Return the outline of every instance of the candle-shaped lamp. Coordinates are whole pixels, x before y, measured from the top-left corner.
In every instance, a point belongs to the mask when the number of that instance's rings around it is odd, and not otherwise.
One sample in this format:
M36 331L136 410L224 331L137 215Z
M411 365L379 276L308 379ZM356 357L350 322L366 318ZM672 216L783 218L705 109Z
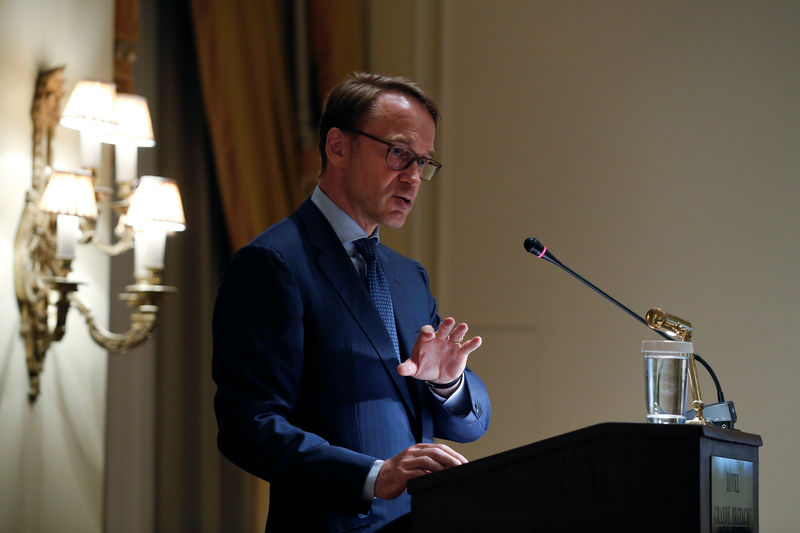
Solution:
M79 223L81 217L95 219L98 213L91 173L84 170L55 170L49 180L39 203L39 207L45 211L57 214L56 258L69 261L74 258L76 245L80 235Z
M185 227L185 218L179 190L174 180L156 176L142 176L131 197L127 217L127 224L134 228L134 277L138 283L157 283L151 273L160 271L164 266L165 241L168 232L184 231Z
M80 131L82 167L96 169L100 167L101 159L101 139L108 130L116 126L113 115L116 96L116 85L113 83L89 80L80 80L73 90L61 117L60 122L63 126Z
M139 147L151 147L155 145L153 129L147 101L143 96L118 92L114 107L114 116L117 126L110 130L103 138L103 142L115 144L115 175L117 183L131 183L137 178L137 156Z

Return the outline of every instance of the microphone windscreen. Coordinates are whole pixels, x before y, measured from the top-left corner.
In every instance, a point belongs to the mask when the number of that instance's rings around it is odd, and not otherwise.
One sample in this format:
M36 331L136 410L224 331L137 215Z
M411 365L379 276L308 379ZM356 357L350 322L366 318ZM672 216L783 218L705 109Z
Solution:
M540 257L546 248L537 238L533 237L528 237L524 242L524 246L527 251Z

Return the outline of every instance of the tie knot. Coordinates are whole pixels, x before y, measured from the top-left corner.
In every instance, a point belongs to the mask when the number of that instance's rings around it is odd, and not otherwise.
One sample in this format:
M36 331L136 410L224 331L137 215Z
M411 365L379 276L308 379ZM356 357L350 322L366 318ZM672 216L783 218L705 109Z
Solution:
M354 241L355 248L367 263L371 263L375 261L377 256L377 245L375 240L371 238L362 238Z

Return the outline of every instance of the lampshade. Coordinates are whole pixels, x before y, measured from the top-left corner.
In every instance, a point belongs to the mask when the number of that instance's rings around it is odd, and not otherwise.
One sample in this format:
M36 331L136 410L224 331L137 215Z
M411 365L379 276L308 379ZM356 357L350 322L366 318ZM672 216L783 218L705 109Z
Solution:
M116 97L116 87L115 83L87 80L80 80L73 90L61 117L60 122L63 126L80 131L90 131L100 134L105 133L109 128L114 126L114 104Z
M114 144L119 144L123 143L140 147L151 147L155 145L154 135L147 100L142 96L124 93L117 93L113 116L117 126L109 130L107 134L103 136L103 142Z
M96 218L98 213L91 173L83 170L54 170L48 182L40 201L39 207L47 212L92 218Z
M127 215L127 224L137 229L146 229L153 226L159 226L164 228L168 231L183 231L185 227L185 219L179 189L174 180L167 178L155 176L142 176L130 199L130 203Z

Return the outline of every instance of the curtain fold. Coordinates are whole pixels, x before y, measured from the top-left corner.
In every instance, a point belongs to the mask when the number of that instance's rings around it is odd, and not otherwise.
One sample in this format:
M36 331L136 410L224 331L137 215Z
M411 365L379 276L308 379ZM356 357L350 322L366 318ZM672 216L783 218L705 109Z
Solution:
M288 215L306 198L315 184L319 166L315 148L302 140L310 127L314 133L321 100L333 84L349 72L363 68L363 1L298 0L294 2L233 0L192 0L191 4L203 97L210 130L222 203L233 248L238 249L267 227ZM311 72L297 72L297 50L310 59L302 65ZM296 16L305 17L300 23L307 31L299 32L294 25ZM298 101L301 95L307 95L308 101ZM311 85L299 90L298 83ZM301 2L304 9L294 9Z
M156 169L158 173L176 179L180 185L187 221L187 230L168 240L164 283L178 287L179 293L165 301L160 315L156 337L155 380L156 458L155 473L156 487L154 532L190 531L202 533L263 531L263 519L257 518L253 510L264 505L256 500L256 479L237 468L221 456L216 445L217 428L213 410L214 383L211 378L211 316L221 270L230 253L218 198L210 138L199 84L189 3L146 0L141 13L156 13L149 33L156 42L152 45L156 74L151 108L158 140Z
M295 136L290 117L291 108L286 81L286 65L281 53L283 37L280 20L282 16L279 2L192 0L192 9L203 98L210 129L222 203L232 244L235 249L249 241L264 228L289 214L295 202L292 192L292 179L295 173L292 151Z
M317 72L317 84L318 94L323 98L331 88L339 82L343 77L351 72L365 68L365 17L365 7L362 1L355 0L310 0L309 17L310 36L314 66Z

